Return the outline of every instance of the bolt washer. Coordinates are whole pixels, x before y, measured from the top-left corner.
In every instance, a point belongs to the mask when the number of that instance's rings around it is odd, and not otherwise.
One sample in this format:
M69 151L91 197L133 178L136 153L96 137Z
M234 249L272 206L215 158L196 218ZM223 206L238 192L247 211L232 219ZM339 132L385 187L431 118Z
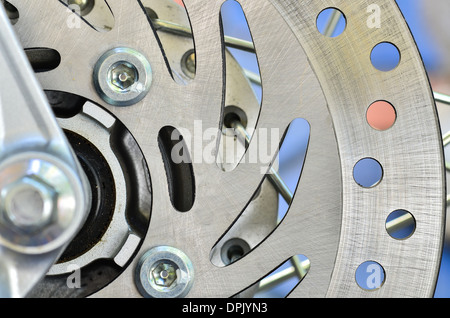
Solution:
M182 298L186 296L192 287L194 280L194 271L192 263L186 255L181 251L175 248L168 246L159 246L151 249L144 254L140 259L137 266L135 274L136 284L140 292L144 297L153 298ZM176 267L176 280L167 287L162 286L156 282L153 275L153 271L162 264L169 264L172 266Z
M102 55L96 64L94 70L93 78L95 87L100 97L106 102L111 105L118 106L130 106L135 104L142 100L147 94L150 88L152 81L152 71L151 66L147 59L140 53L134 49L119 47L111 50ZM111 76L112 69L120 63L130 65L135 68L137 75L136 81L127 90L120 90L111 83Z

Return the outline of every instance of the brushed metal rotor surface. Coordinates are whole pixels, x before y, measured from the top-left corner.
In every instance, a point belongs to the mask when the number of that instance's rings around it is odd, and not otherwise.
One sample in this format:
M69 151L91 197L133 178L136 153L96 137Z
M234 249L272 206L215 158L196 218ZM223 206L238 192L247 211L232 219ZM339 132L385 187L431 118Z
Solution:
M305 0L240 0L252 33L261 72L263 92L258 128L277 128L283 132L295 118L305 118L311 126L310 142L301 178L287 216L274 232L247 256L226 267L215 267L210 260L211 249L243 210L264 178L260 168L268 168L268 164L240 164L233 171L224 172L214 163L193 163L196 185L195 203L188 213L179 213L173 207L170 199L165 169L158 144L158 133L162 127L171 126L194 131L194 121L201 120L204 127L220 127L224 98L224 69L221 30L219 16L222 0L184 0L195 40L197 76L187 85L179 85L172 78L140 1L109 0L108 4L115 17L114 27L108 32L99 32L84 23L72 28L66 23L74 14L60 3L52 0L38 1L10 0L21 14L15 28L24 47L47 47L57 50L61 56L59 68L37 75L44 89L65 91L82 96L103 106L124 123L142 149L151 174L153 192L152 215L147 235L135 259L122 275L94 296L101 297L141 297L134 283L134 272L140 256L154 246L172 246L184 252L192 262L195 272L195 281L187 297L229 297L241 291L269 273L280 264L294 255L303 254L311 261L311 270L290 297L432 297L438 272L443 239L445 190L443 151L435 106L422 61L406 24L395 2L390 0ZM131 47L145 55L153 70L153 83L146 97L134 106L120 108L107 105L97 94L92 82L92 71L100 56L116 47ZM393 128L382 132L374 130L366 123L367 106L378 100L386 100L395 105L397 120ZM403 241L394 240L386 232L385 224L387 216L396 209L405 209L413 214L417 224L414 235ZM383 179L375 188L364 189L353 180L353 166L366 156L379 160L384 172ZM370 56L373 47L380 42L392 42L401 52L401 64L389 73L380 72L371 65ZM384 267L386 279L382 287L371 293L359 287L355 280L356 268L365 261L376 261ZM316 21L319 13L330 6L344 12L347 23L344 33L337 38L328 38L317 32ZM369 6L375 2L381 10L381 28L368 28ZM250 143L248 151L255 151L258 145Z

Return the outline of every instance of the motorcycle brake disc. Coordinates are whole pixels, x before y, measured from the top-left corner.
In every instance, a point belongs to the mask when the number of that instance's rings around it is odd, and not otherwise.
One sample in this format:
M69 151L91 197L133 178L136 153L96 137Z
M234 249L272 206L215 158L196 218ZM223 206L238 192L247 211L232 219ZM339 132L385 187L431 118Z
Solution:
M48 68L35 73L85 170L95 194L90 215L77 237L30 296L159 297L229 297L238 295L295 255L304 255L309 261L308 272L288 297L433 297L443 244L446 193L442 140L432 92L416 44L394 0L350 1L239 0L251 31L253 51L257 56L262 92L260 103L253 93L250 81L227 48L220 14L224 0L183 0L184 7L171 1L53 1L8 0L18 13L13 27L35 68L44 59ZM290 124L300 117L310 126L308 147L299 182L292 193L287 214L279 223L276 219L280 188L274 185L273 162L243 162L246 154L259 153L255 135L247 135L243 143L223 128L280 131L280 145ZM321 14L329 10L344 24L339 33L318 27ZM376 64L375 54L381 46L387 46L399 58L387 69ZM221 254L233 240L246 242L247 254L231 261ZM391 234L392 227L404 221L414 226L410 234L400 239ZM170 154L184 140L183 155L191 161L178 164L171 163ZM79 267L83 283L77 288L66 287L73 274L72 264ZM231 165L216 161L227 151L227 145L237 149ZM207 128L216 129L214 144L202 139ZM361 180L360 170L375 172L375 180ZM205 145L215 160L205 160ZM391 120L380 124L375 114ZM161 24L176 19L177 24ZM242 218L249 209L248 221ZM42 56L36 48L45 49Z

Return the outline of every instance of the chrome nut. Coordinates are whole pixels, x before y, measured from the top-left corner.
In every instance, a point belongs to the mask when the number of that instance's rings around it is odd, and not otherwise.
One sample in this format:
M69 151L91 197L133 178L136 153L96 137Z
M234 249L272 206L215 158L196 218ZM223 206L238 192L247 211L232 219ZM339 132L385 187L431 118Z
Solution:
M55 189L38 176L33 174L26 175L3 188L0 193L2 217L18 230L29 233L33 233L40 230L55 221L57 217L56 212L57 194Z
M58 159L44 153L32 152L15 155L0 163L0 244L18 252L29 254L42 254L54 250L69 241L77 232L80 224L86 216L84 210L89 207L81 203L86 194L76 173L68 166L64 164Z

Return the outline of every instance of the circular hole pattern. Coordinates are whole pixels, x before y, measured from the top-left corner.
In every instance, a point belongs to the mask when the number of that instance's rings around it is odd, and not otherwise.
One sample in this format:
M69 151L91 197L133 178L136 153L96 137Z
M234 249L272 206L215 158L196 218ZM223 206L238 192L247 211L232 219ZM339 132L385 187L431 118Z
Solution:
M355 275L356 282L360 288L369 291L374 291L382 287L385 281L386 275L383 267L379 263L372 261L368 261L361 264L357 269Z
M392 70L396 68L399 64L401 59L401 55L399 50L394 44L387 42L383 42L376 45L373 49L371 53L371 63L376 69L380 71L387 72Z
M341 11L335 8L327 8L320 13L317 18L317 28L320 33L325 36L334 38L340 35L345 31L347 23L345 16Z
M391 213L386 220L386 229L389 235L393 238L398 240L402 240L406 239L410 237L414 234L416 227L416 220L410 212L403 210L398 210Z
M369 125L375 130L384 131L390 129L395 123L397 119L397 113L395 107L387 101L377 101L370 105L367 111L366 118ZM400 64L401 56L399 49L394 44L387 42L383 42L376 45L372 51L370 57L373 67L380 71L386 72L394 70ZM356 183L365 188L370 188L374 187L380 183L383 177L383 169L380 163L376 160L372 158L364 158L355 165L353 171L353 176ZM385 281L385 272L383 267L379 263L372 261L368 261L361 264L357 269L355 275L356 281L359 287L368 291L372 291L381 288ZM386 220L386 229L389 235L394 238L400 240L406 239L412 236L416 228L416 222L411 213L403 210L398 210L391 213ZM317 28L321 34L330 37L336 37L340 35L345 31L347 22L343 13L339 10L335 8L327 8L320 13L317 18Z
M367 112L366 117L368 124L373 128L380 131L384 131L390 129L395 123L397 118L397 114L395 108L389 103L385 101L377 101L370 105Z
M383 177L383 169L381 165L377 160L370 158L364 158L357 163L354 167L353 174L355 182L361 186L365 188L370 188L374 187L380 183Z

